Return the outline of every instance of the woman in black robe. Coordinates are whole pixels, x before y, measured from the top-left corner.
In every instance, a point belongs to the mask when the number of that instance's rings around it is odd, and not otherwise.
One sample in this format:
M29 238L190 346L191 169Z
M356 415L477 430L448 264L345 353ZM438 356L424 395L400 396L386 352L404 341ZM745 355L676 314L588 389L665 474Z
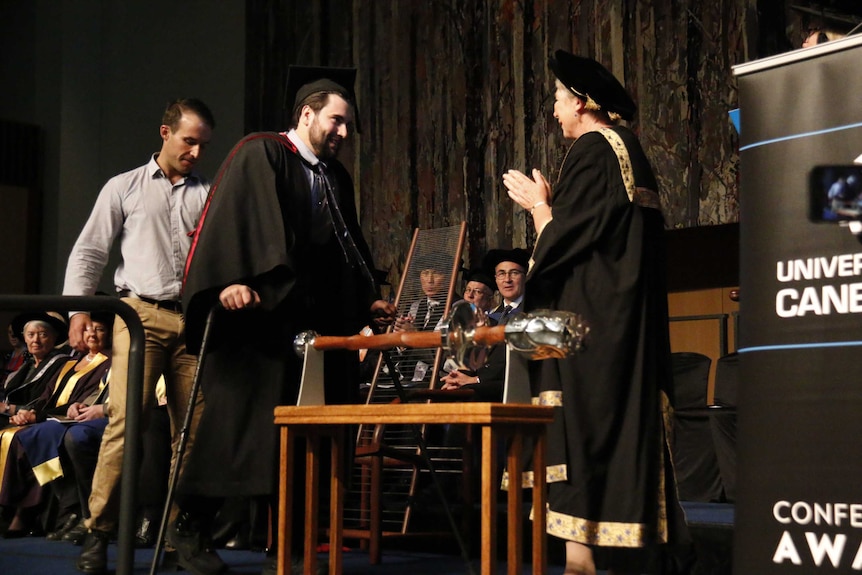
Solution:
M549 487L547 532L567 541L566 574L594 574L597 562L607 562L608 573L642 572L643 551L670 541L678 509L663 428L664 393L671 383L662 217L655 178L643 150L631 130L616 125L620 118L630 120L636 107L617 80L597 62L559 50L549 63L557 76L554 111L565 138L575 140L565 156L552 194L550 184L537 169L531 177L512 169L502 177L511 198L532 214L538 235L525 289L525 310L550 309L580 313L592 329L586 350L565 359L532 362L531 371L533 394L540 403L557 407L555 420L549 429L548 477Z
M70 357L55 347L57 343L65 340L67 336L67 327L65 322L57 312L28 312L15 317L12 322L14 331L22 336L27 346L29 357L19 369L0 390L0 399L4 400L0 408L0 428L10 425L8 418L16 414L18 410L41 396L48 384L54 382L58 371Z

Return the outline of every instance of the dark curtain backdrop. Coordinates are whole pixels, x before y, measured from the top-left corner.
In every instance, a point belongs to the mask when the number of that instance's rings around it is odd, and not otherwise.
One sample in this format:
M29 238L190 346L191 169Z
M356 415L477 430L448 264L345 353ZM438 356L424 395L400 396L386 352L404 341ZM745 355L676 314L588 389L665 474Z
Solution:
M777 2L762 0L517 0L324 0L305 2L286 0L248 0L247 131L284 129L289 122L282 103L287 66L291 63L357 67L361 133L341 155L355 179L362 222L379 267L390 271L390 281L398 280L413 229L449 226L465 220L469 226L465 265L474 264L490 247L532 246L532 225L527 214L508 199L500 177L505 170L539 168L553 182L567 146L552 115L553 77L546 58L559 47L598 59L622 80L640 106L632 127L638 133L657 172L669 229L737 222L738 216L738 140L727 113L738 104L731 66L794 47L786 38L793 11L773 9Z

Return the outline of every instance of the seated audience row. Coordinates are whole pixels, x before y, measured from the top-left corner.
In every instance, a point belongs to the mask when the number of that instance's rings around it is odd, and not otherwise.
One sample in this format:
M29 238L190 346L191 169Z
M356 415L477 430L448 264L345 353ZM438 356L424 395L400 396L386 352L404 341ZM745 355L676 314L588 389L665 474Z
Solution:
M73 516L78 517L86 510L86 502L81 503L76 485L77 458L72 457L78 444L94 436L98 440L99 427L104 427L104 412L97 402L105 395L110 367L110 341L113 316L106 314L96 320L87 335L88 353L69 356L57 342L66 339L65 323L58 314L38 313L19 316L12 324L20 324L23 337L31 356L8 382L4 406L7 416L0 437L4 449L0 450L0 503L6 516L13 514L6 531L5 538L40 532L52 523L47 516L57 515L64 520ZM86 471L79 481L88 489L90 471ZM46 487L51 481L55 498L49 497Z

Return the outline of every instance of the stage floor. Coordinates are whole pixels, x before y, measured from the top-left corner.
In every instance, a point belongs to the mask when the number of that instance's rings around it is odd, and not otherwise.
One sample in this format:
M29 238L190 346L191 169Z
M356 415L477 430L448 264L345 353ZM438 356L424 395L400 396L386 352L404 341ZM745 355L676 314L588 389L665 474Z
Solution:
M695 563L687 568L690 575L731 575L732 536L734 517L733 505L717 504L683 503L694 544ZM344 574L349 575L450 575L471 573L452 542L451 549L440 550L439 542L433 553L423 550L405 550L388 546L384 548L382 564L375 566L369 565L367 553L354 549L344 553ZM0 575L81 575L74 565L81 548L66 542L51 542L42 537L13 539L0 539ZM264 560L263 552L218 550L230 569L227 574L248 575L260 573ZM549 538L549 575L561 575L563 570L562 542ZM149 574L153 550L137 550L135 554L134 574ZM109 568L114 571L117 547L113 543L109 549ZM505 561L501 558L497 572L503 574L507 572ZM475 558L472 563L475 573L479 572L479 559ZM530 574L530 565L526 562L521 571L525 575Z
M66 542L54 542L39 538L22 538L9 540L0 539L0 574L5 575L82 575L75 567L75 561L81 548ZM369 565L367 553L354 550L344 553L344 573L352 575L414 575L431 574L440 575L469 573L464 561L458 556L416 552L408 552L385 549L382 564L375 566ZM218 550L220 555L231 568L225 575L256 575L261 572L264 556L262 552ZM149 574L153 550L137 550L135 556L134 574ZM115 570L116 544L109 547L109 569ZM549 575L560 575L563 571L563 566L549 566ZM497 572L506 574L506 566L503 562ZM473 561L474 572L479 573L478 560ZM525 564L522 573L530 574L530 566Z

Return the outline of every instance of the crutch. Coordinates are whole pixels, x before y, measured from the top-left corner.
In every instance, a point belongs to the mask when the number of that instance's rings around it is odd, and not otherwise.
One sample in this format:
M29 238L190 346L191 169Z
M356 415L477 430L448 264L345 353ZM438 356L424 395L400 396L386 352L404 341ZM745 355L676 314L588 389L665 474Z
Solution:
M207 354L207 346L211 328L216 311L220 306L216 305L211 308L207 315L195 372L187 410L180 434L175 463L171 473L164 507L150 571L150 575L155 575L158 569L171 506L173 502L173 494L178 481L183 457L185 452L197 397L200 389L200 376Z

